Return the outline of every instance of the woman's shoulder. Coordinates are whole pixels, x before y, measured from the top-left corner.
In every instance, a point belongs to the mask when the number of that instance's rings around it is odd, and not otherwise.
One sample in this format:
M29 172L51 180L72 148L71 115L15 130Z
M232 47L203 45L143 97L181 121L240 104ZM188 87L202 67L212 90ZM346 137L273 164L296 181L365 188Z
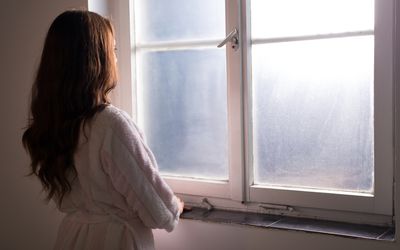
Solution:
M103 116L108 119L112 121L114 120L125 119L131 120L131 118L128 114L128 113L123 110L120 109L110 104L106 106L105 107L100 113L100 116Z
M100 124L114 130L120 130L125 128L136 129L136 125L135 124L127 112L116 107L112 105L107 105L98 115L96 122Z

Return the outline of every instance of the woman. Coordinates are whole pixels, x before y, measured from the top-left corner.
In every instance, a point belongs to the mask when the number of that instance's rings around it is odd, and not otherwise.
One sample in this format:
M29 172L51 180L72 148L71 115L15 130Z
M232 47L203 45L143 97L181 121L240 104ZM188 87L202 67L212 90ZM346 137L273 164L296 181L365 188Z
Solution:
M170 232L177 225L179 216L183 209L183 204L160 177L154 156L146 145L143 136L135 124L126 113L112 106L108 95L117 83L117 73L113 29L110 21L90 11L66 11L57 17L51 25L46 38L39 68L32 89L30 122L23 136L23 144L30 154L32 173L39 178L47 194L47 198L55 200L61 212L67 213L59 228L55 249L154 249L154 242L151 228L163 228Z

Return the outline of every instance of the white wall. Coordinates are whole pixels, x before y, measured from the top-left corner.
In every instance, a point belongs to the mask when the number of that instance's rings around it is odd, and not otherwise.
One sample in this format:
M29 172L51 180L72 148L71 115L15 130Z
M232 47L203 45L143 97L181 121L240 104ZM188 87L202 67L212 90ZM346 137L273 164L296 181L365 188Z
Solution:
M58 13L71 7L87 7L87 0L0 0L0 29L1 33L0 60L0 81L1 85L0 98L0 113L1 117L0 146L0 249L51 249L61 216L52 206L45 205L41 200L39 183L35 179L24 177L28 170L28 159L20 143L22 132L26 122L29 92L36 66L38 62L45 33L50 23ZM299 232L279 230L267 230L238 226L230 226L186 220L182 222L174 232L169 234L162 231L156 231L155 236L157 249L188 249L192 250L217 249L270 249L274 250L285 249L362 249L368 250L377 249L381 250L400 249L400 243L377 242L358 239L351 239ZM398 170L396 179L400 177Z
M0 98L1 102L0 109L1 118L0 143L0 237L0 249L8 250L21 249L51 249L54 241L61 215L56 212L52 206L47 206L41 199L39 182L31 178L24 177L28 172L28 159L21 145L21 139L23 128L26 124L28 101L28 97L34 73L38 63L44 38L51 21L62 11L72 7L87 7L86 0L0 0L0 30L1 34L0 45L0 81L1 85Z

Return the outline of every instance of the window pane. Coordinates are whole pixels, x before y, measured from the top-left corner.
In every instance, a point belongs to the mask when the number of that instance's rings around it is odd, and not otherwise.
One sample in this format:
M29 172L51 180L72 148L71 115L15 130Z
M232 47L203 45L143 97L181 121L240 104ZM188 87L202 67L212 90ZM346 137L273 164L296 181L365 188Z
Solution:
M141 90L139 104L139 121L144 129L148 142L156 157L162 174L190 177L228 180L227 139L227 117L226 74L225 51L214 49L197 50L143 52L138 54L138 80Z
M264 38L281 37L322 34L366 30L374 30L374 0L251 0L252 29L252 38Z
M135 3L135 28L136 40L138 43L159 42L183 40L190 40L219 39L224 37L225 33L225 1L223 0L158 0L137 0Z
M310 41L292 42L257 45L252 47L253 87L253 120L255 183L272 185L369 192L373 191L373 96L374 36L364 36Z

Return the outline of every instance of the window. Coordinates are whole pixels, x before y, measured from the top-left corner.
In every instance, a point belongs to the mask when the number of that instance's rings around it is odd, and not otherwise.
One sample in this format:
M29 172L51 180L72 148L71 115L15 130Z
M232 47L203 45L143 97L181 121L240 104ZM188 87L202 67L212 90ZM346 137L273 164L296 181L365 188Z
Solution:
M227 133L226 58L226 53L215 46L216 41L224 37L225 25L224 2L211 0L205 1L176 1L136 1L135 9L136 31L136 46L138 95L140 99L138 103L138 121L145 131L149 143L157 158L161 170L165 175L207 179L228 180ZM207 19L201 18L205 16L212 17Z
M176 192L184 194L188 201L196 202L207 196L218 206L242 210L260 210L260 206L280 208L294 207L302 215L316 215L339 218L338 212L327 215L323 211L334 210L346 214L354 213L369 214L384 223L391 221L393 212L393 76L393 1L353 0L236 0L170 0L135 0L131 6L132 86L133 113L156 156L161 172ZM216 47L235 28L238 33L222 48ZM239 46L234 46L234 38L238 39Z
M300 187L315 189L347 191L371 194L373 190L374 155L373 146L373 102L374 28L373 1L321 1L317 0L299 1L277 1L253 0L251 5L252 83L252 107L254 171L254 183L260 185ZM292 7L286 12L287 6ZM292 20L298 20L295 25Z
M254 200L282 203L294 196L299 200L291 204L297 205L386 214L390 214L392 210L391 193L392 187L385 182L391 178L393 153L391 147L393 137L386 132L392 130L391 125L392 117L388 117L384 120L378 118L391 109L391 79L386 79L380 70L381 67L391 68L391 57L383 58L384 50L392 47L384 33L393 21L389 19L384 20L381 13L391 13L390 2L357 0L349 1L252 1L251 5L251 24L252 106L253 185L250 189L250 197ZM387 106L386 112L379 107Z

